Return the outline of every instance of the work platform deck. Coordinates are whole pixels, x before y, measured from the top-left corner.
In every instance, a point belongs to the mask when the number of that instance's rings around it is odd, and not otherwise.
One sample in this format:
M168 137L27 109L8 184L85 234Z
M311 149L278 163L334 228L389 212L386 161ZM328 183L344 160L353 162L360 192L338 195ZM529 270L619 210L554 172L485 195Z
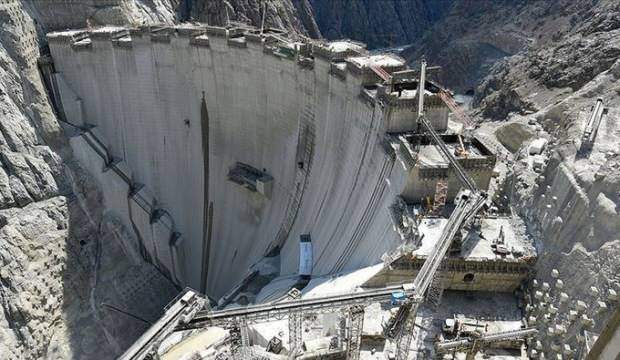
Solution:
M512 292L526 279L536 258L536 252L531 238L525 236L524 225L515 219L503 218L486 218L481 220L480 225L467 232L463 239L459 240L463 244L460 253L452 250L442 266L441 270L444 287L448 289L463 290ZM383 286L383 284L397 283L416 276L433 247L438 240L442 229L448 223L446 218L426 218L420 221L419 229L422 237L420 246L412 252L400 254L387 266L366 282L365 286Z

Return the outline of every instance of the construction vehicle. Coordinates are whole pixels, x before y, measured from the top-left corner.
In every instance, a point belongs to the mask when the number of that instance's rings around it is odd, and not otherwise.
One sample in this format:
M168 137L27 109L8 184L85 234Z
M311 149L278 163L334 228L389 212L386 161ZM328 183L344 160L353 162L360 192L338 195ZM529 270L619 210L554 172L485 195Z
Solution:
M391 304L394 305L401 305L406 299L406 295L404 291L395 291L397 292L393 292L391 296Z
M458 138L460 147L457 147L455 150L455 156L467 158L469 156L469 152L466 149L463 142L462 137L460 134L457 134Z
M442 326L442 331L447 334L457 336L480 336L485 333L488 328L488 324L480 321L476 319L467 318L461 315L456 315L452 318L449 318L445 320Z

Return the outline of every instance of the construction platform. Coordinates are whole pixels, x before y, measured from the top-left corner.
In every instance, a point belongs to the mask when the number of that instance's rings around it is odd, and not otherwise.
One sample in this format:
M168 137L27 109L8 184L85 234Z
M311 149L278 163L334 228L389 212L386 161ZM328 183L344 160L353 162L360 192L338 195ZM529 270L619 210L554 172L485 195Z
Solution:
M533 240L524 235L524 225L515 219L505 218L483 218L479 224L468 231L460 239L456 239L449 256L445 259L441 269L441 277L444 288L453 290L478 291L513 292L525 281L536 258L536 251L533 245ZM448 221L444 218L424 218L419 223L418 230L422 238L418 248L411 252L393 256L389 264L365 283L364 286L375 287L398 283L415 277L440 237L441 231Z
M447 181L447 202L452 202L460 189L462 185L449 163L442 155L439 148L433 143L429 136L409 132L392 137L392 147L398 149L396 155L406 164L408 171L407 183L401 195L407 203L426 203L435 198L437 189L437 183L441 181ZM440 136L449 150L475 184L480 189L488 189L493 173L497 159L495 154L481 141L474 137L468 140L462 139L459 135L445 134Z

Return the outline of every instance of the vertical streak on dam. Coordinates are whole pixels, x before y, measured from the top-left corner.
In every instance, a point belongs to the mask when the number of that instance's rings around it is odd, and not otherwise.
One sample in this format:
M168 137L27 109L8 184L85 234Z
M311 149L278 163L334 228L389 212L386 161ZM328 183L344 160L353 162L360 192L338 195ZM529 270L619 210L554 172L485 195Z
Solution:
M204 216L203 223L203 243L201 268L201 292L206 293L210 254L210 246L212 230L211 231L212 221L212 215L213 207L209 197L209 120L208 111L205 98L205 94L203 90L202 95L200 115L201 119L201 129L203 149L203 168L204 190L204 195L203 212Z

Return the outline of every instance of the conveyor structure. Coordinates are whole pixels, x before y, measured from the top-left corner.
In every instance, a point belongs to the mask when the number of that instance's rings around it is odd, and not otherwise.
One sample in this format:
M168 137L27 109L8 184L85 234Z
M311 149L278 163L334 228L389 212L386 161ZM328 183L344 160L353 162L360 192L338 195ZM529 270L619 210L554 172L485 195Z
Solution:
M334 309L347 307L355 305L367 305L376 302L388 301L394 292L404 291L408 297L413 297L415 293L411 284L406 284L402 285L397 285L351 293L308 299L298 299L282 302L275 302L264 304L260 304L239 308L214 311L203 310L198 312L194 318L186 324L178 327L178 330L197 328L202 328L206 326L216 326L225 324L233 319L242 318L246 318L249 323L255 323L284 318L292 313L305 312L310 312L333 311Z
M468 353L468 359L473 358L478 351L489 344L506 341L511 341L524 340L537 335L538 331L536 328L524 328L526 329L521 329L482 335L483 336L477 338L469 337L461 339L442 341L435 344L437 353L444 353L454 351L464 351Z
M119 360L134 360L149 359L157 350L158 346L178 325L186 322L195 316L197 311L203 308L207 300L199 295L193 290L186 288L183 292L178 295L165 309L164 315L155 323L128 349L119 357Z
M185 330L215 326L221 326L228 325L232 322L244 327L249 323L254 323L298 315L302 312L311 312L332 311L338 308L352 307L360 309L369 304L376 302L389 301L394 292L403 292L410 297L414 297L414 292L411 284L404 284L346 294L329 296L311 299L296 299L284 302L276 302L226 310L212 311L204 310L205 300L192 290L187 289L172 302L166 309L164 315L143 334L119 359L124 360L139 360L148 358L157 348L161 341L174 330ZM355 348L359 352L359 343ZM356 313L364 313L357 309Z

